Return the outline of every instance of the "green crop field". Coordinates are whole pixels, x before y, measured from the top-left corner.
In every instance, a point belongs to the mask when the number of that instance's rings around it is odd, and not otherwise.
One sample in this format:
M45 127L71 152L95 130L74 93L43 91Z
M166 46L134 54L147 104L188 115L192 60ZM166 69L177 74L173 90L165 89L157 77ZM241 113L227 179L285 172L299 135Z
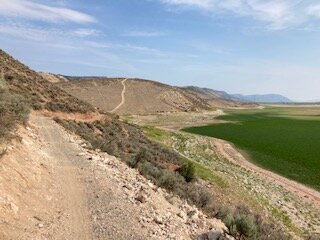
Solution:
M320 190L320 108L314 107L305 108L301 107L289 107L287 108L268 108L261 110L251 110L229 111L227 115L221 116L217 119L223 120L229 122L213 125L183 129L187 132L219 138L232 142L238 148L246 152L251 160L258 165L289 178L313 187L315 189Z

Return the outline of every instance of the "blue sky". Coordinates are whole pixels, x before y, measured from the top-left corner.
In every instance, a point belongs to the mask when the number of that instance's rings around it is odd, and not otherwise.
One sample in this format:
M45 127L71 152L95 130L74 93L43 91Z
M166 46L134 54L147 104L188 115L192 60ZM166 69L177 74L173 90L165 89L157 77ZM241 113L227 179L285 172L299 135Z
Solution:
M320 2L316 0L172 0L47 0L40 1L21 0L0 0L0 47L36 70L71 75L92 75L138 77L156 80L174 85L194 85L237 93L252 94L261 93L278 93L283 94L295 100L307 100L320 99Z

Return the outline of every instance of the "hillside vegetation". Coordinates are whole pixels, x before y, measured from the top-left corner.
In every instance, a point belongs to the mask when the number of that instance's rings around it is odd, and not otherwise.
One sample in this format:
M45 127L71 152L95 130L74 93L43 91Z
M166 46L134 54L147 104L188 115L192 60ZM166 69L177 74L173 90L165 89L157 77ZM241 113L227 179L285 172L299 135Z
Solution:
M45 79L37 73L13 58L2 50L0 50L0 71L2 79L6 81L8 89L10 92L18 95L23 98L24 102L34 109L36 110L45 109L52 111L73 112L77 112L86 113L94 110L92 106L85 102L78 99L62 90Z
M29 109L27 105L25 104L23 100L19 95L11 93L8 88L6 81L2 78L0 78L0 144L3 142L5 135L6 137L17 123L26 123L28 117Z

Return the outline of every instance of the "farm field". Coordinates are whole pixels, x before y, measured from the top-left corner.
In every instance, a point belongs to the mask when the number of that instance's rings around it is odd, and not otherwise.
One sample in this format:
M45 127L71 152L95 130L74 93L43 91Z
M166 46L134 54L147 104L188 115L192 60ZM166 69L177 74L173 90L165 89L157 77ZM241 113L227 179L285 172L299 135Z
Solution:
M227 115L217 117L217 119L227 121L223 123L199 127L194 127L183 129L183 131L218 138L229 141L235 145L238 149L242 150L249 159L256 164L264 168L272 171L291 179L307 185L319 191L320 189L320 108L315 106L309 107L268 107L262 110L232 110L226 111Z

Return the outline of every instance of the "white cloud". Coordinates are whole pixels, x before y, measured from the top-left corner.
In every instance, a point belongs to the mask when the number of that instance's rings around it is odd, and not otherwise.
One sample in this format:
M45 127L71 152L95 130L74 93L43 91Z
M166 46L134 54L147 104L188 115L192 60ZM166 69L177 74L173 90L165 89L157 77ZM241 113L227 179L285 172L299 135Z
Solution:
M308 21L307 15L312 15L320 18L320 4L312 6L308 5L301 0L159 0L163 3L170 6L181 7L191 9L199 9L211 12L214 15L218 15L220 16L226 13L231 13L238 17L249 17L258 21L266 23L269 29L277 30L300 24L300 23Z
M306 10L307 14L317 18L320 18L320 4L315 4L317 5L312 5L307 8Z
M82 37L95 36L99 34L100 33L99 31L95 29L85 28L79 28L81 29L77 29L73 31L74 35L77 36Z
M3 16L23 18L27 19L44 21L49 22L57 22L64 21L80 23L91 23L96 21L94 17L79 11L73 10L68 8L58 7L54 7L25 0L0 0L0 15Z
M248 0L248 4L250 8L250 10L249 14L258 19L264 21L268 22L272 25L269 26L274 29L281 29L286 27L295 21L296 21L294 14L294 10L292 5L287 3L288 2L280 1L268 1L252 0Z

